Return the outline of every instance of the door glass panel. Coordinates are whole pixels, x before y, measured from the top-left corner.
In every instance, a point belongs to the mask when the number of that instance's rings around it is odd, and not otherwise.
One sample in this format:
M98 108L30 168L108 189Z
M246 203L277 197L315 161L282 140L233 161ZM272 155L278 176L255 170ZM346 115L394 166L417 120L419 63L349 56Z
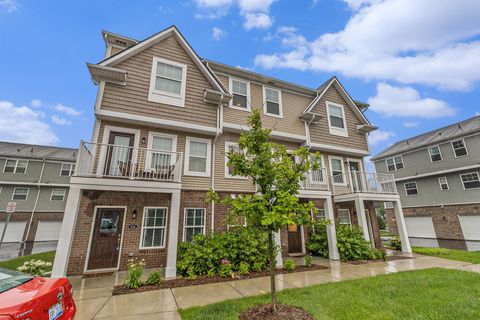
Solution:
M119 136L115 136L113 144L115 146L110 146L111 151L111 155L109 175L112 176L122 176L122 168L126 168L128 165L130 150L129 146L130 146L131 137Z

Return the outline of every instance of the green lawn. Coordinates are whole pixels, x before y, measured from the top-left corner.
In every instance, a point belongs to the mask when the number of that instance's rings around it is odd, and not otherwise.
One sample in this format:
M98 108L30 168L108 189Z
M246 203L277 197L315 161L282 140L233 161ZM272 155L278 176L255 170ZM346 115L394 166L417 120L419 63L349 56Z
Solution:
M44 252L30 255L16 258L5 261L0 262L0 267L6 268L7 269L16 270L16 268L22 265L27 261L32 259L39 260L39 259L45 261L54 263L53 262L55 255L55 251L47 251L49 252Z
M279 302L299 306L311 313L317 319L426 319L480 319L480 305L479 301L480 291L480 274L456 270L438 269L427 269L366 278L363 279L324 284L300 289L291 289L283 291L278 294ZM179 310L183 320L194 319L210 320L217 319L236 319L242 311L254 305L269 302L269 295L264 295L233 300L201 307Z
M467 252L469 251L451 249L437 248L433 248L413 247L413 252L415 253L443 258L448 259L473 263L476 264L480 264L480 251L473 251Z

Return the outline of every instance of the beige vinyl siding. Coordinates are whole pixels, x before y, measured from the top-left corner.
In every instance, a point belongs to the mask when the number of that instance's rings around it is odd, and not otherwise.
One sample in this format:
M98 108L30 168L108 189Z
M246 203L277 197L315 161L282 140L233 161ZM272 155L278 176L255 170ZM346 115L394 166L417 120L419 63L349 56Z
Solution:
M128 72L126 86L108 83L105 86L101 109L151 117L185 122L212 127L216 127L216 106L203 102L203 90L208 89L214 89L180 44L177 39L172 36L137 54L115 66ZM185 107L179 107L148 101L149 89L153 57L158 57L187 65Z
M115 47L117 46L112 46L111 50L111 54L110 56L114 55L124 50L123 48Z
M316 143L332 145L336 145L344 147L364 150L368 150L367 140L365 134L357 132L356 125L361 123L351 108L350 108L334 86L331 86L316 105L312 111L321 114L323 117L317 125L310 125L310 134L312 143ZM328 123L328 118L326 106L326 101L328 101L343 105L344 109L346 126L348 131L348 137L344 137L330 134Z

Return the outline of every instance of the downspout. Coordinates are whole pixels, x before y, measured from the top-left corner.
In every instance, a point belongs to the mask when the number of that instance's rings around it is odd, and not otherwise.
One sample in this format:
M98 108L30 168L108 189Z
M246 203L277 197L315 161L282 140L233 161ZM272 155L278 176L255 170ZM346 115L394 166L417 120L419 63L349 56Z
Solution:
M36 210L40 194L41 191L40 184L42 180L46 161L45 157L42 161L43 161L42 167L38 182L37 183L37 188L38 190L36 198L33 209L32 210L31 216L29 221L27 230L24 241L23 242L23 249L27 248L26 247L26 243L28 239L29 234L33 220L34 215Z
M221 94L220 99L217 110L217 125L215 137L213 142L212 153L212 172L211 187L212 191L215 191L215 170L216 148L216 143L218 138L221 133L221 117L223 117L223 94ZM211 233L215 232L214 231L215 211L215 202L212 198L211 205Z

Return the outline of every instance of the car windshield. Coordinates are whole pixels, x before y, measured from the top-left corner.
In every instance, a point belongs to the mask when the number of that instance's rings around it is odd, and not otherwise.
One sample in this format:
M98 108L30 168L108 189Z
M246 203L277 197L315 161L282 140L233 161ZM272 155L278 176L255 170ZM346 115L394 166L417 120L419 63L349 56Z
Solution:
M33 277L16 271L9 270L2 268L0 268L0 293L1 293L16 287L33 279Z

